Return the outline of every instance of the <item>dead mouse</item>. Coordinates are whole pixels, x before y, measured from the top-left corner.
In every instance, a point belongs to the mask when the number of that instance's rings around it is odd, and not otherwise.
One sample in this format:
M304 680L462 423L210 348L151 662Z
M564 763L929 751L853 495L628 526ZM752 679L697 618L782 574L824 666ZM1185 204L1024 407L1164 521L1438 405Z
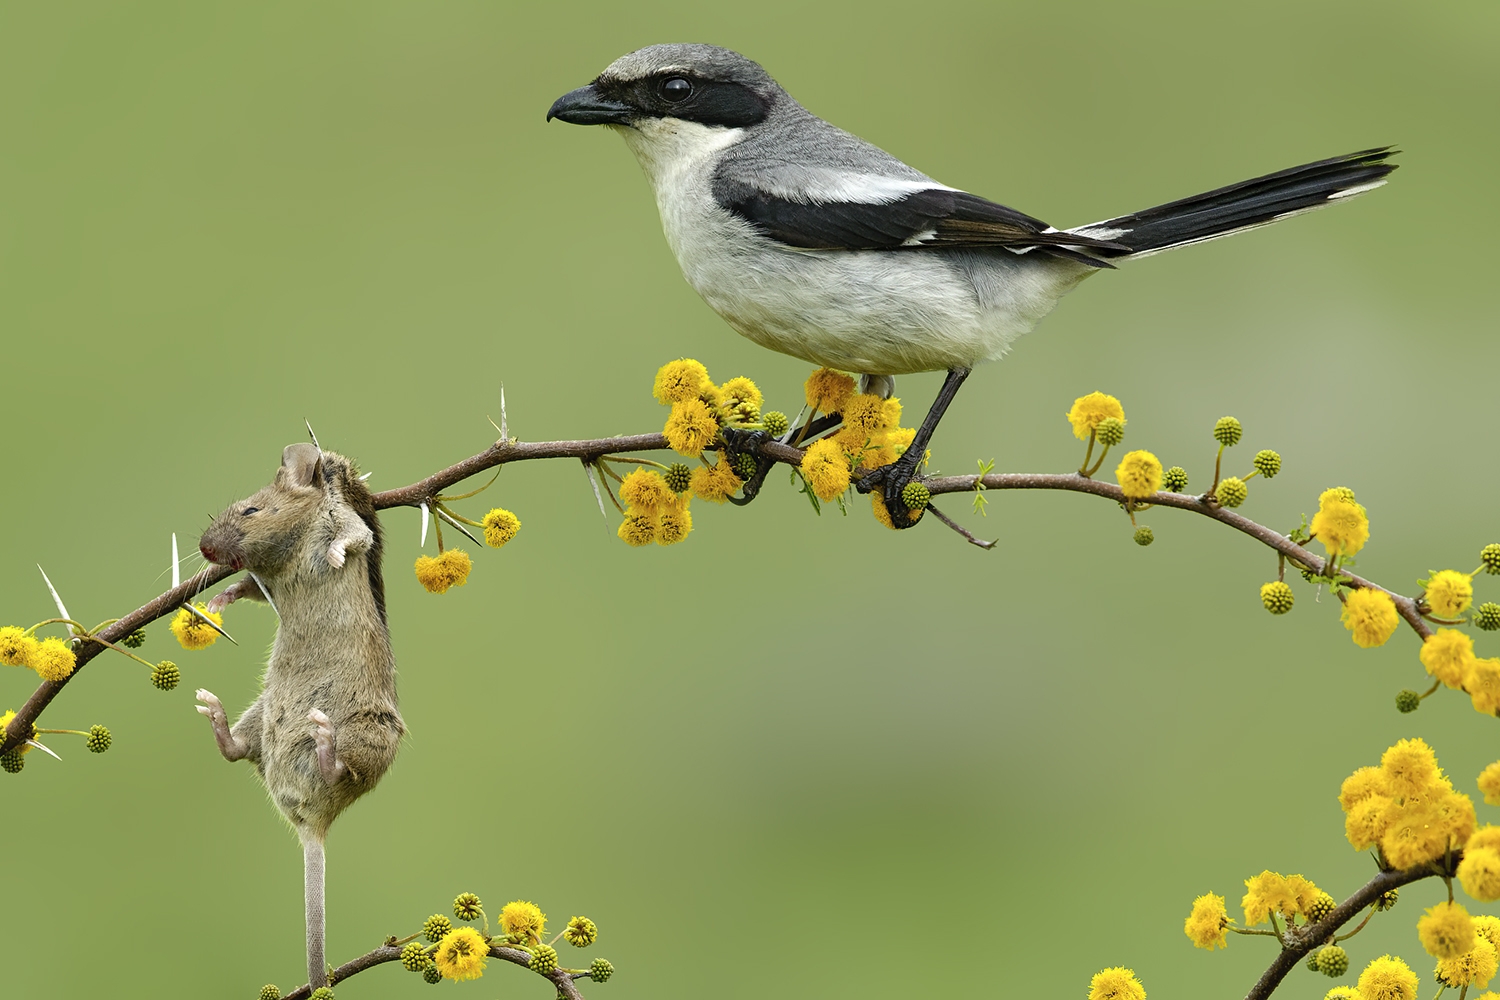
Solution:
M216 610L241 597L271 602L280 620L259 696L231 728L219 699L206 690L198 690L199 711L211 720L220 751L227 760L253 761L273 801L295 828L304 848L308 971L313 988L328 984L324 947L324 841L332 821L357 798L372 789L393 761L405 729L398 709L393 655L387 627L381 569L382 535L371 495L348 459L309 443L286 447L273 483L219 515L200 539L200 552L211 562L247 571L248 577L215 596L209 606Z

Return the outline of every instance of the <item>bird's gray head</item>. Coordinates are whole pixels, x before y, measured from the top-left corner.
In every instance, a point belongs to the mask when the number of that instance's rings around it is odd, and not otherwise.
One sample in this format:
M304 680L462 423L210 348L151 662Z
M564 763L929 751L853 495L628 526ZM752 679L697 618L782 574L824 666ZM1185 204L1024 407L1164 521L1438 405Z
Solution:
M704 44L659 44L640 49L613 61L591 84L563 95L553 105L546 116L574 124L632 126L649 119L676 119L711 126L741 128L762 122L785 93L759 64L731 50Z

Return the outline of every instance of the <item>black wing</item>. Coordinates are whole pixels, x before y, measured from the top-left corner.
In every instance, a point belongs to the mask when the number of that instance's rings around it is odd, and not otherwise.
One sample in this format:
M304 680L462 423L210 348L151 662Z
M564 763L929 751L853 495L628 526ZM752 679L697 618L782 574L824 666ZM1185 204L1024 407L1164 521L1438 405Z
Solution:
M795 248L855 250L949 247L981 247L1034 248L1101 267L1113 266L1085 251L1113 257L1129 251L1123 244L1052 230L1045 223L1015 210L965 192L936 188L918 190L896 200L880 203L832 201L815 204L796 202L721 176L715 178L714 193L719 204L756 227L767 236Z

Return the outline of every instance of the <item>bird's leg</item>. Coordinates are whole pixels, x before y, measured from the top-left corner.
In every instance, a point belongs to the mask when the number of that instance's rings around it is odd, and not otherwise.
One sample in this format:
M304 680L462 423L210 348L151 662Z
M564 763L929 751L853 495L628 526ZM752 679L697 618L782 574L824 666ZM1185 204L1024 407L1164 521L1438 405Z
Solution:
M914 523L909 516L909 510L901 497L903 489L912 479L925 454L930 438L959 388L970 373L970 369L956 368L950 370L935 400L907 450L893 463L874 470L859 480L855 488L861 493L868 493L883 484L883 497L893 525L898 528L910 527Z
M760 445L771 438L765 430L750 430L728 427L720 431L725 443L725 460L731 463L731 468L744 479L740 498L728 497L735 505L746 505L755 499L774 461L761 455L759 451ZM755 463L755 472L749 476L743 476L740 461L741 456L749 456Z

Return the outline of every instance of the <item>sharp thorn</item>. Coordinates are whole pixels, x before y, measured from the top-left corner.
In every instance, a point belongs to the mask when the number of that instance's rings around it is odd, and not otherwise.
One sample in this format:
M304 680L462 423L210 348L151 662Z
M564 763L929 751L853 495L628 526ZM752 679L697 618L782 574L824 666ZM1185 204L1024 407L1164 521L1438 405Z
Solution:
M509 443L509 437L507 427L507 418L504 385L502 381L500 384L500 401L501 421L500 432L502 441Z
M56 589L41 566L38 563L38 568L54 601L60 617L66 619L71 618ZM73 631L72 626L69 626L70 635Z
M312 442L321 454L322 451L321 446L315 433L311 427L310 421L305 418L305 424L311 438Z
M233 644L238 645L237 641L232 638L220 625L216 623L202 611L197 608L188 602L184 602L180 607L198 618L205 624L227 639Z
M39 742L29 739L25 741L26 745L31 746L43 751L61 762L61 758L53 751Z
M259 577L255 573L247 571L247 575L254 581L261 591L267 602L272 608L274 613L280 618L279 611L272 598L269 589Z
M177 539L174 531L171 536L172 544L171 568L172 574L172 587L175 591L180 585L180 559Z
M609 518L604 505L593 465L585 462L584 467L602 516L604 518L607 529L609 525Z
M477 545L479 542L463 525L450 516L444 511L440 509L437 512L438 516L458 530Z
M430 514L427 504L423 502L420 506L422 514L421 533L421 538L419 547L424 548L428 530Z

